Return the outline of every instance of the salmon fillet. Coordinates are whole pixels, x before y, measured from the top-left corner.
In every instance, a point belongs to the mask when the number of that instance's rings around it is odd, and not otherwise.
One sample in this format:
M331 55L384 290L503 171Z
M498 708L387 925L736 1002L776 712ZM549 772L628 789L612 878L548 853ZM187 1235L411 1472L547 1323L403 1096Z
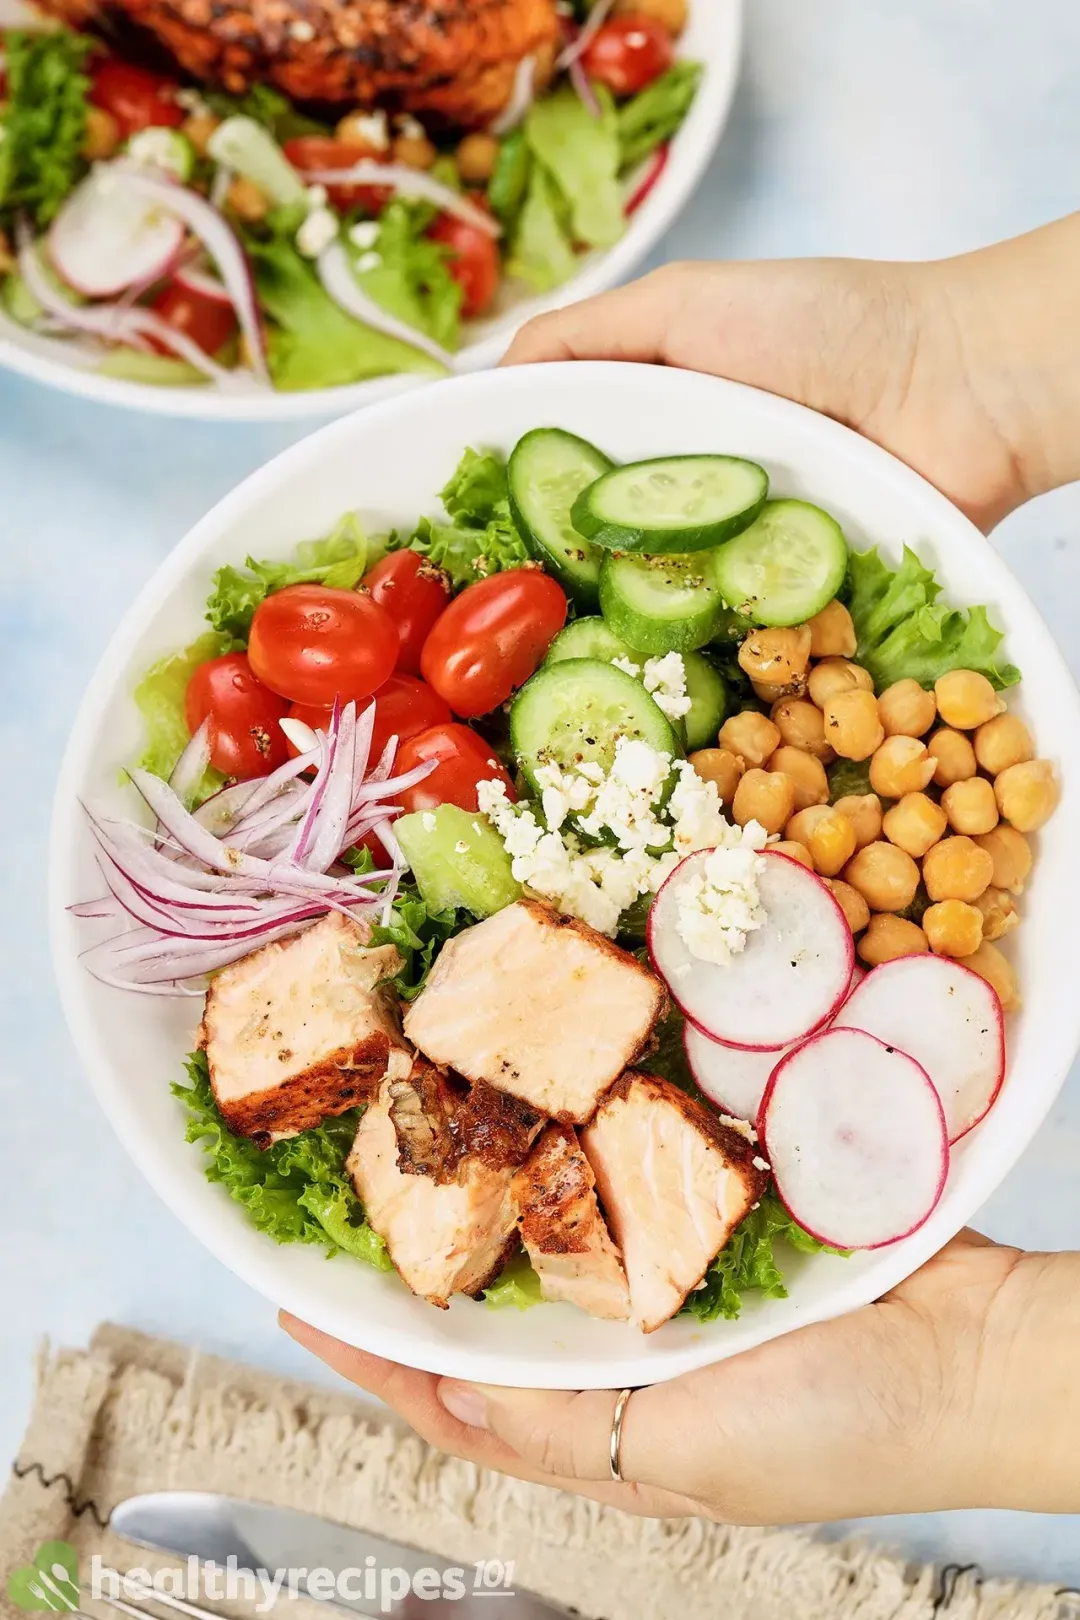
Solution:
M410 1058L398 1028L396 997L383 982L398 971L402 961L394 945L368 948L356 923L333 912L299 935L266 946L217 974L209 989L198 1039L205 1052L217 1107L231 1130L261 1141L306 1130L371 1098L387 1072L407 1072Z
M767 1171L749 1141L667 1080L631 1071L619 1079L580 1138L626 1267L633 1321L645 1332L652 1332L675 1314L767 1186Z
M452 1180L462 1159L472 1154L491 1169L517 1168L524 1163L541 1122L541 1116L520 1101L481 1082L469 1088L418 1055L407 1078L394 1080L390 1088L390 1112L399 1142L398 1166L406 1174L428 1175L439 1183Z
M405 1016L405 1033L434 1063L516 1096L540 1112L574 1124L590 1119L602 1094L647 1045L652 1028L667 1004L661 983L632 956L583 923L534 901L520 900L449 940L439 954L426 986Z
M399 1139L391 1113L393 1079L384 1080L376 1100L365 1110L346 1165L371 1227L382 1237L395 1268L411 1291L444 1309L454 1293L477 1295L494 1280L517 1247L517 1206L512 1193L513 1165L495 1170L473 1155L460 1160L451 1179L441 1184L428 1175L404 1172L399 1165Z
M601 1319L626 1320L630 1314L630 1295L621 1256L609 1232L597 1200L595 1176L572 1127L551 1123L544 1131L525 1164L514 1178L513 1189L521 1214L521 1236L546 1300L567 1302Z

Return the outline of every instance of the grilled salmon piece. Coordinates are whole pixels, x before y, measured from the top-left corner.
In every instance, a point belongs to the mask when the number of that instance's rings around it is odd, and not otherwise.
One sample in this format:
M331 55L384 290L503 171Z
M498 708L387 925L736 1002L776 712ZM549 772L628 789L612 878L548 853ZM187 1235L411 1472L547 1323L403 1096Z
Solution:
M568 1302L597 1317L625 1321L630 1316L630 1295L621 1256L609 1232L597 1200L595 1176L572 1127L554 1123L547 1126L512 1185L521 1214L521 1235L546 1300Z
M462 1160L472 1154L491 1169L516 1169L525 1162L542 1120L539 1114L520 1101L481 1082L470 1088L418 1055L407 1078L394 1080L390 1088L390 1111L399 1143L398 1165L404 1174L427 1175L441 1184L453 1179Z
M384 1080L376 1101L366 1109L346 1164L370 1225L384 1240L393 1264L411 1291L444 1309L453 1293L478 1294L493 1281L517 1246L517 1207L512 1191L514 1168L493 1169L473 1155L460 1160L451 1179L442 1183L427 1175L404 1172L399 1166L399 1138L391 1113L393 1079Z
M765 1188L768 1175L750 1142L668 1081L650 1075L631 1072L621 1076L580 1138L626 1267L633 1320L646 1332L652 1332L676 1313Z
M373 1097L386 1073L407 1071L411 1059L398 1027L396 997L384 982L398 971L402 963L395 946L366 947L358 925L333 912L299 935L266 946L218 973L207 994L198 1043L205 1048L214 1096L222 1116L233 1131L262 1141L306 1130Z
M405 1033L434 1063L516 1096L538 1111L572 1124L589 1120L602 1094L641 1052L667 1002L661 984L642 964L587 925L534 901L521 900L450 939L441 950L424 990L406 1013Z

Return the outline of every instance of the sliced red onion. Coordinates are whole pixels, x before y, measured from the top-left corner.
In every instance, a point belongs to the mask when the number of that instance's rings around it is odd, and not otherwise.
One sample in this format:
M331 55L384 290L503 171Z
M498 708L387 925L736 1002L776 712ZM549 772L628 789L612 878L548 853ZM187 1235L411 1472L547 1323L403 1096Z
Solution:
M632 188L624 206L625 215L629 218L641 207L651 193L667 166L670 150L670 143L664 143L656 149L650 158L640 179Z
M182 752L168 780L168 785L178 798L189 807L210 763L209 718L203 721Z
M535 88L536 58L529 54L518 63L510 96L504 108L489 126L489 133L496 136L507 134L519 126L528 112L534 98Z
M591 116L598 119L601 115L601 107L587 75L579 58L575 57L568 66L568 76L576 93Z
M586 50L605 21L616 0L596 0L589 12L587 19L572 41L568 43L556 59L555 66L557 71L568 69Z
M454 356L419 330L387 312L362 290L352 271L347 254L340 241L334 240L317 258L316 267L324 289L330 298L349 315L374 329L420 350L450 369L454 362Z
M232 306L232 301L220 278L193 264L184 263L177 267L173 272L173 280L186 289L208 300L227 306Z
M325 170L304 170L304 177L310 183L332 186L337 185L367 184L389 188L402 195L428 201L443 211L454 215L497 239L502 233L498 222L461 193L441 182L425 171L416 170L403 165L364 159L347 169Z

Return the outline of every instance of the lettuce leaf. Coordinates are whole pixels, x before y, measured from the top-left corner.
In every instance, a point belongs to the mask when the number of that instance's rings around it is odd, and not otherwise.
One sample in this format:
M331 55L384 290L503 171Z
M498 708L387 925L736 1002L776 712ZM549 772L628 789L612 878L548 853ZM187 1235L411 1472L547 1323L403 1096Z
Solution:
M206 1179L224 1186L230 1196L242 1206L252 1223L280 1243L298 1242L322 1245L331 1256L342 1251L383 1271L392 1269L383 1241L365 1222L362 1208L344 1168L362 1110L354 1109L298 1136L273 1144L264 1150L246 1138L235 1135L225 1126L214 1102L205 1052L193 1052L186 1061L189 1084L176 1083L170 1088L187 1110L186 1140L200 1145L206 1157Z
M561 222L557 193L552 181L541 167L534 165L528 180L528 186L518 219L506 268L508 275L526 282L536 292L548 292L563 284L577 272L577 261L572 244Z
M70 31L32 32L13 30L3 35L6 104L0 118L0 222L9 223L16 214L28 214L39 228L48 225L88 166L82 154L86 130L89 81L85 71L86 56L95 48L92 39Z
M242 96L233 96L217 89L203 88L200 93L213 112L223 119L238 115L250 117L267 129L279 143L299 136L314 135L331 136L331 127L299 112L282 92L265 83L256 83Z
M827 767L827 776L830 794L830 803L835 803L838 799L848 796L865 796L872 791L869 774L869 760L856 761L839 758Z
M517 222L527 194L532 165L532 156L523 131L519 127L502 139L496 164L487 189L488 203L506 231L512 231Z
M929 688L943 673L956 668L971 668L985 674L998 690L1018 682L1020 670L998 657L1003 634L991 624L984 606L953 610L937 601L942 591L934 575L907 546L898 570L891 570L875 549L850 555L847 585L848 603L858 638L857 661L870 671L878 691L902 678L910 678Z
M569 209L571 239L591 247L610 247L623 236L626 224L619 175L621 156L614 103L602 86L596 88L602 115L594 117L569 85L534 101L524 122L525 137L536 161L551 176Z
M164 779L169 777L189 739L185 713L185 696L190 677L200 665L233 649L234 641L230 635L209 630L184 650L161 659L150 668L136 687L133 696L145 726L145 746L138 763L144 769ZM223 783L224 777L209 767L195 797L198 803Z
M700 63L681 59L657 80L619 107L615 118L622 170L633 168L644 160L652 151L672 138L681 126L694 99L703 71Z
M297 544L292 561L258 561L248 556L244 570L225 564L215 572L205 616L214 628L241 642L246 641L254 613L266 596L287 586L302 583L320 583L334 588L354 589L368 567L369 547L354 513L344 515L328 538Z
M842 1253L819 1242L794 1222L770 1188L758 1204L736 1229L728 1243L712 1263L701 1286L688 1296L680 1314L691 1314L703 1323L721 1318L736 1320L741 1312L743 1293L756 1290L767 1298L782 1299L787 1297L783 1276L775 1254L775 1245L779 1240L802 1253Z
M391 982L397 995L404 1000L414 1000L422 989L438 952L449 937L472 920L464 913L459 914L456 910L430 911L413 880L405 879L400 883L387 921L373 928L372 939L374 944L395 944L403 959L404 967ZM342 858L355 872L366 873L375 869L372 858L367 848L356 848L345 853Z
M523 566L532 558L510 515L505 463L495 456L467 449L441 496L452 523L422 517L413 534L403 543L446 571L455 590L493 573Z
M543 1302L540 1280L524 1251L520 1251L506 1265L495 1282L484 1291L484 1301L489 1308L496 1309L513 1308L523 1312Z
M439 495L445 509L452 518L482 526L503 516L508 509L508 477L506 463L495 455L467 448L453 475Z
M433 214L429 205L396 200L390 203L380 217L379 232L368 269L359 268L370 256L350 246L353 272L361 289L385 310L426 334L445 349L454 350L459 342L462 289L447 267L447 249L424 234Z

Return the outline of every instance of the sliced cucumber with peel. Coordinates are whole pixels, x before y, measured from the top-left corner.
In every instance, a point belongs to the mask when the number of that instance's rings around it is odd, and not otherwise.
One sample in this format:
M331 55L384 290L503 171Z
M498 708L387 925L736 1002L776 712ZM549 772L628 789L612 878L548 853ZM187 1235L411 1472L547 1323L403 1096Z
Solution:
M585 761L599 763L607 772L614 761L616 743L621 737L637 739L674 758L683 751L673 726L638 680L606 661L581 657L543 666L517 694L510 711L511 742L520 767L535 791L536 769L548 761L568 770Z
M683 656L687 695L691 705L683 720L687 751L693 751L715 744L720 727L726 717L728 698L726 682L718 669L700 652L686 652Z
M758 624L768 626L788 626L806 622L832 601L844 580L849 550L840 526L828 513L809 503L793 499L768 501L752 525L713 555L713 577L723 600Z
M642 658L613 631L601 616L586 616L572 621L561 630L550 645L545 662L550 664L573 658L591 658L611 662L617 658L625 658L640 663Z
M699 554L656 556L625 553L606 556L600 571L600 606L605 621L617 636L649 656L675 651L686 652L710 642L725 615L724 601L714 580L712 560Z
M520 439L511 454L508 465L509 496L514 522L534 554L580 604L594 606L597 599L601 553L584 540L571 523L571 509L579 493L615 465L601 450L573 434L557 428L533 429Z
M581 536L606 550L642 552L652 554L685 553L714 547L736 535L753 522L768 497L768 474L757 464L735 456L693 455L652 459L614 468L583 489L574 502L571 514L573 525Z

